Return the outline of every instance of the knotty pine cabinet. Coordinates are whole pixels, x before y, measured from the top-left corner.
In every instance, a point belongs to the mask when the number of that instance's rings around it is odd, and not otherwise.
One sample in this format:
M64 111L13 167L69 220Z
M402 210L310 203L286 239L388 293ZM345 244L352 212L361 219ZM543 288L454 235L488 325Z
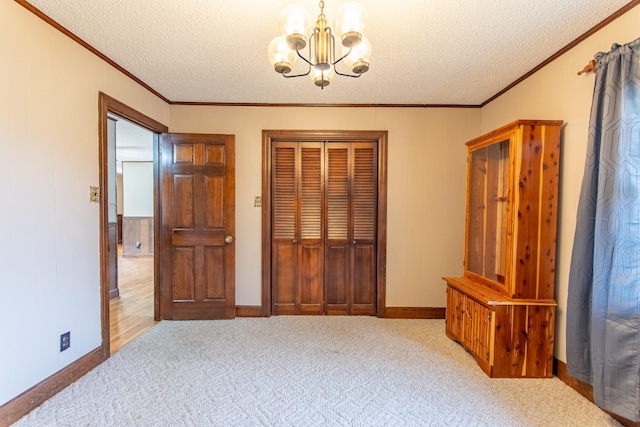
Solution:
M552 368L556 303L554 299L558 189L561 121L518 120L468 142L464 277L443 277L447 284L446 335L463 345L474 357L485 373L491 377L552 377Z

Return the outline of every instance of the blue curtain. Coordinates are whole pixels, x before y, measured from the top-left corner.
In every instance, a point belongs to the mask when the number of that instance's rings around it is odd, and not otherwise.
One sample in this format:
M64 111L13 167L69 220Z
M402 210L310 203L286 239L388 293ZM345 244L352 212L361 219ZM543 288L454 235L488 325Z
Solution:
M591 113L587 157L579 202L577 222L570 270L567 312L567 368L569 375L593 386L595 402L598 406L633 421L640 421L640 38L623 46L614 44L610 52L597 54L595 85Z

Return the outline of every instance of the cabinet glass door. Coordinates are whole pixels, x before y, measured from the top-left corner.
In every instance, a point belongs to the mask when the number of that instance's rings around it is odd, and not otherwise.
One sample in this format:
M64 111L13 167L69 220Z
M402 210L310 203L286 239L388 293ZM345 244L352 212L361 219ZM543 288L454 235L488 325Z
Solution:
M470 152L470 170L468 186L469 208L467 221L468 231L466 262L467 270L493 281L503 284L505 279L506 251L507 220L509 189L509 138L493 144Z

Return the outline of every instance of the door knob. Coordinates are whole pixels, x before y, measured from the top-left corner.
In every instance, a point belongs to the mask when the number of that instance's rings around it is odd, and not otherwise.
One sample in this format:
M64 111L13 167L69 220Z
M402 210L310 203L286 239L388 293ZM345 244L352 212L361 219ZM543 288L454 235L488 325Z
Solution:
M224 239L226 243L232 243L233 241L233 237L231 236L226 236L225 239Z

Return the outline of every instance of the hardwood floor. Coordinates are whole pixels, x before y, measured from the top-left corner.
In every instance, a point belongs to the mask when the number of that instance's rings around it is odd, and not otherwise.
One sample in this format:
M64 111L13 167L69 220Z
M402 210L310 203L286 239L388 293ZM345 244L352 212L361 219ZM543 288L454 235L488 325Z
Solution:
M122 258L122 245L119 245L118 254L118 285L120 292L120 297L110 301L110 349L113 354L155 325L153 301L154 297L153 268L153 258Z

